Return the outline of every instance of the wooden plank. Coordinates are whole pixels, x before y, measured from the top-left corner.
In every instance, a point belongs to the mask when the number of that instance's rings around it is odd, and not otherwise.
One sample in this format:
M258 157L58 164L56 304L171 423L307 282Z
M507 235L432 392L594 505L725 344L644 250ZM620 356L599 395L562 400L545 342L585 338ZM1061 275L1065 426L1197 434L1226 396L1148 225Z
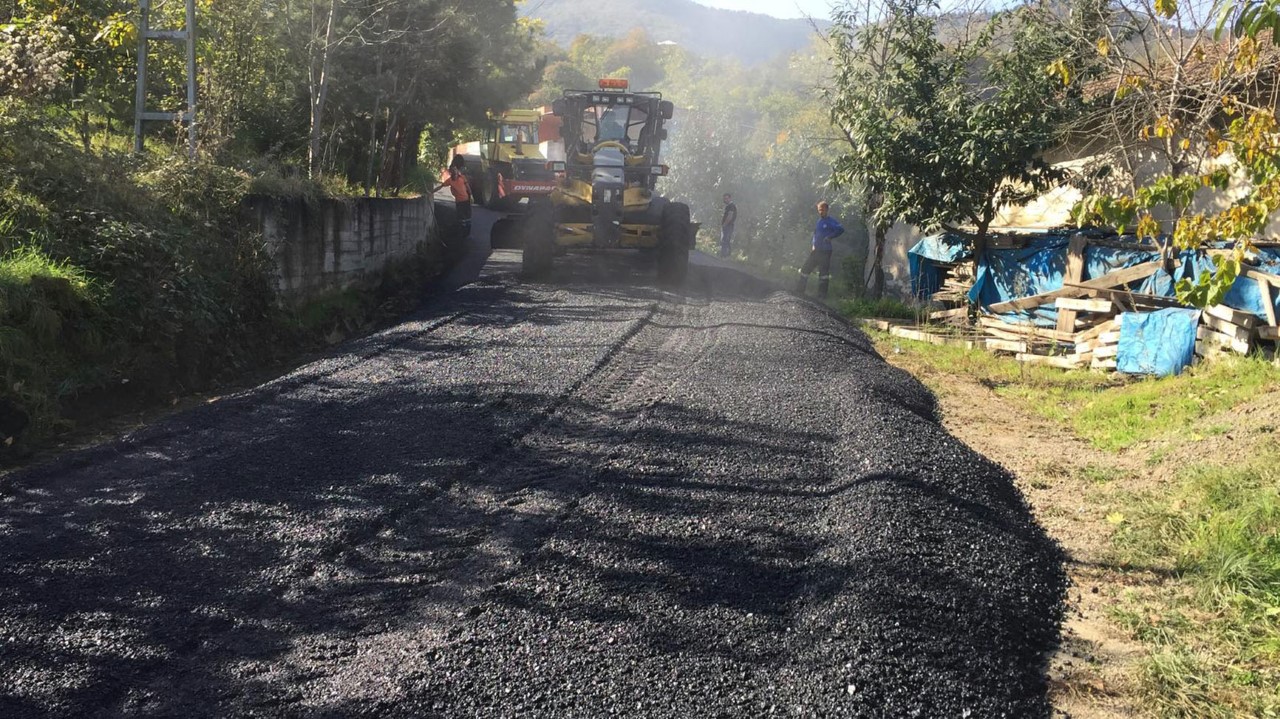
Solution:
M1250 313L1241 311L1219 304L1204 309L1203 313L1209 316L1246 328L1253 328L1262 322L1257 316Z
M934 311L929 314L930 319L965 318L968 316L969 308L965 306L956 308Z
M1025 334L1007 331L993 327L984 327L983 332L995 338L1013 341L1025 341L1027 338Z
M1082 367L1090 361L1086 356L1076 355L1040 355L1024 353L1019 353L1014 357L1020 362L1037 365L1055 367L1065 369L1077 369Z
M1237 355L1226 347L1207 341L1197 341L1195 348L1195 354L1199 357L1206 360L1218 359L1224 357Z
M1076 284L1071 286L1086 289L1088 297L1106 298L1111 299L1119 308L1130 307L1159 309L1169 307L1183 307L1184 305L1175 298L1167 297L1145 293L1134 292L1124 289L1109 289L1087 288L1082 284Z
M853 321L856 325L868 327L882 331L887 333L894 326L910 324L910 320L900 319L859 318L855 318Z
M1082 234L1077 233L1071 237L1068 244L1066 270L1064 276L1064 285L1081 282L1085 267L1084 254L1089 240ZM1072 330L1076 319L1076 310L1068 306L1064 306L1059 302L1058 307L1057 329L1064 332Z
M1118 345L1114 344L1102 345L1093 350L1093 356L1096 358L1110 358L1118 356Z
M1257 283L1264 308L1267 326L1273 327L1277 327L1277 319L1274 304L1273 295L1270 284L1264 281L1255 279Z
M1245 268L1243 275L1260 282L1264 282L1276 287L1280 287L1280 276L1264 272L1251 268Z
M938 345L959 346L968 349L973 349L979 346L978 341L957 336L930 332L918 328L897 326L890 329L891 335L905 339Z
M1074 312L1114 313L1115 309L1114 302L1109 298L1069 298L1065 297L1057 299L1055 303L1059 311L1059 329L1063 329L1061 320L1066 312L1070 311L1074 316Z
M1254 332L1249 329L1212 315L1206 311L1201 314L1201 325L1209 327L1222 334L1243 342L1249 342Z
M1101 344L1117 344L1120 340L1121 332L1118 328L1104 333L1099 336L1098 339Z
M1003 351L1017 353L1027 353L1029 348L1025 341L1018 341L990 338L985 341L985 345L988 350L995 351Z
M1074 286L1067 286L1060 289L1032 296L994 304L988 307L990 312L997 314L1034 308L1047 304L1061 297L1080 297L1087 296L1090 289L1108 289L1144 279L1159 270L1163 263L1157 260L1114 271Z
M1258 337L1263 340L1274 341L1280 340L1280 327L1270 326L1258 328Z
M1113 370L1117 369L1117 362L1115 358L1107 359L1094 357L1090 363L1090 369Z
M1229 349L1238 354L1248 354L1251 348L1251 343L1218 332L1206 325L1200 325L1197 329L1197 338L1206 343L1215 345Z
M993 317L985 316L979 318L979 324L985 328L994 329L1026 336L1032 336L1052 339L1065 342L1074 342L1076 338L1075 332L1061 332L1052 328L1039 327L1032 324L1015 324Z
M1119 322L1115 319L1111 319L1086 330L1076 333L1075 337L1077 342L1084 341L1089 341L1114 330L1118 330L1119 326Z

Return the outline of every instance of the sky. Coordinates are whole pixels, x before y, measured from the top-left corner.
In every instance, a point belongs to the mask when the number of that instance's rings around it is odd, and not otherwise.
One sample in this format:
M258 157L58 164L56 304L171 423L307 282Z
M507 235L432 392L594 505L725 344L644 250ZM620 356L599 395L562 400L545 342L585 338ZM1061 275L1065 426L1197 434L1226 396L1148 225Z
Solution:
M747 11L765 14L781 18L796 18L810 16L821 18L828 17L832 0L694 0L700 4L712 7Z

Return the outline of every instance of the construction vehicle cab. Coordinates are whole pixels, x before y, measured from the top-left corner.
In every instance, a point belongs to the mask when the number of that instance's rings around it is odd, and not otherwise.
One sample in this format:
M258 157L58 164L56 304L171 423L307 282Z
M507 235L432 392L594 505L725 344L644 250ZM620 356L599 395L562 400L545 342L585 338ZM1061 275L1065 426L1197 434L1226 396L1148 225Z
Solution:
M549 201L533 204L523 222L525 274L537 276L548 271L556 253L578 249L632 249L655 251L660 279L675 283L686 275L692 230L688 205L669 201L655 192L658 179L668 172L659 155L666 136L665 122L673 117L673 105L655 92L630 92L626 80L602 80L597 91L568 90L553 105L552 113L560 118L566 160L548 163L558 179Z
M454 150L466 160L466 172L477 204L499 210L511 210L522 198L548 195L554 188L554 175L547 167L546 159L539 150L539 129L541 114L536 110L509 110L499 115L491 115L483 141L467 143Z

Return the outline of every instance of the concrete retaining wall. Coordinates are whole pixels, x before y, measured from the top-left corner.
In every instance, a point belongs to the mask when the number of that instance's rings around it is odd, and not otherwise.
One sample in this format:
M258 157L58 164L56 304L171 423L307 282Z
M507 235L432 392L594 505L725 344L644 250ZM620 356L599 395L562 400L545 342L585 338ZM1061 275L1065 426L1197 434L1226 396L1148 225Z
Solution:
M430 251L443 252L432 203L429 197L407 199L359 198L314 200L252 196L244 202L248 220L260 230L277 266L277 288L286 302L299 302L359 284L376 282L388 263L410 256L423 245Z

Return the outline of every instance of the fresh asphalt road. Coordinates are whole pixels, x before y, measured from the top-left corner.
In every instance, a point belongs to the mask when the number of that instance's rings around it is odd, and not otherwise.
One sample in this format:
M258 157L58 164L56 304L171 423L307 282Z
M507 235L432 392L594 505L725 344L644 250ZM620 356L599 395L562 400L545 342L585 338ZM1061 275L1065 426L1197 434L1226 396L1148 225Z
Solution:
M859 332L819 308L729 269L699 264L680 291L659 289L633 256L568 257L543 284L518 278L519 251L477 249L412 317L266 385L173 417L124 439L11 476L0 499L0 717L979 717L1048 715L1044 660L1056 639L1065 582L1058 552L1032 519L1008 474L945 433L926 389L882 360Z

